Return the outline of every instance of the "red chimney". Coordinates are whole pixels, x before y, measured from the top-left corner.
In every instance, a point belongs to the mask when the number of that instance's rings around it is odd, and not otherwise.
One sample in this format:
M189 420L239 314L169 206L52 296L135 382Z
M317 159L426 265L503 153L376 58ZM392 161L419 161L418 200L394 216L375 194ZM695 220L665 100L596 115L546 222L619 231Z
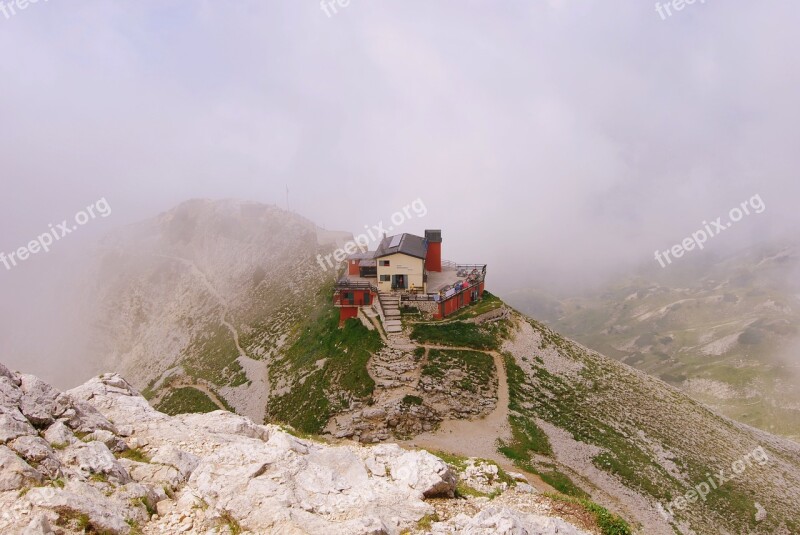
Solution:
M425 239L427 243L427 251L425 263L425 267L427 271L438 272L442 271L441 245L442 241L441 230L425 230Z

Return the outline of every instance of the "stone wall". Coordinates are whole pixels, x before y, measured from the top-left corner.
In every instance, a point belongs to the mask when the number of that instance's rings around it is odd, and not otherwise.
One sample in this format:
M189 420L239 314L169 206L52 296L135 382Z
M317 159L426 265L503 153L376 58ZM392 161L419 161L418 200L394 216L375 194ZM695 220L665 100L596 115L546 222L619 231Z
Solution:
M434 301L402 301L400 306L408 306L416 308L420 310L423 315L431 317L438 312L438 303Z

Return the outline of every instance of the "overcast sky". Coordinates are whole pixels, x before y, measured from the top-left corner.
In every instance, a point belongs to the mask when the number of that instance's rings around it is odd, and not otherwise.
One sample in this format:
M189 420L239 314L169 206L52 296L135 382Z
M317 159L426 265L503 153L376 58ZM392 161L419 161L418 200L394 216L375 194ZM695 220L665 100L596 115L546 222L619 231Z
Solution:
M403 229L416 232L428 227L444 229L444 257L459 261L488 261L508 288L510 278L577 284L594 275L653 261L653 251L667 248L753 195L761 195L767 209L736 224L713 247L754 243L797 232L798 214L800 4L795 0L774 1L716 0L690 5L663 21L653 2L625 0L473 1L355 0L329 17L315 0L202 1L146 0L112 2L52 0L33 4L9 18L0 15L0 251L11 251L99 198L107 198L114 214L80 230L87 237L163 211L190 197L238 198L285 205L285 187L289 187L291 208L327 228L354 231L376 223L416 198L423 198L429 215Z

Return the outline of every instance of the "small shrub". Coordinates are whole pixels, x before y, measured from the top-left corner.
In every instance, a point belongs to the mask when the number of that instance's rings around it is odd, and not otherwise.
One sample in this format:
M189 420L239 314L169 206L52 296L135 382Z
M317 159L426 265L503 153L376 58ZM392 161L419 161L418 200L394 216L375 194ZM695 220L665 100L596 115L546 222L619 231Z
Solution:
M147 463L151 462L149 458L143 450L139 448L135 448L126 450L118 454L118 458L122 458L138 462Z
M407 395L402 399L402 403L406 405L416 405L418 406L423 404L423 400L421 397L412 395Z

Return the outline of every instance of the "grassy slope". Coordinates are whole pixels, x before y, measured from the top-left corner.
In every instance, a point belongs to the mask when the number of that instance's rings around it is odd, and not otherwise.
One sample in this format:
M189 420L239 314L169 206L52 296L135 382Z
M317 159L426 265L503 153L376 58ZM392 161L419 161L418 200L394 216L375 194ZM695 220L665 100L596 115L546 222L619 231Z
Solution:
M218 409L217 405L204 393L194 388L188 387L185 387L170 391L159 404L155 408L160 411L173 416L178 414L189 413L203 413L212 412Z
M494 350L499 348L499 341L503 325L499 323L489 325L488 327L459 321L437 325L433 323L420 323L413 326L411 334L411 339L419 343L457 347L465 347L482 350Z
M460 390L476 394L480 392L488 392L497 381L494 363L492 357L484 353L460 350L439 350L433 349L429 351L427 363L422 369L421 374L441 380L446 376L449 370L458 370L462 378L450 386L455 387Z
M308 433L319 433L333 414L348 407L354 401L365 401L369 399L374 388L374 382L367 372L366 366L371 354L378 351L383 344L377 332L368 330L357 320L348 320L342 329L338 328L339 320L338 309L326 302L306 324L295 341L271 367L271 378L272 384L288 383L288 392L270 399L269 419L287 422L299 430Z
M592 461L595 467L613 475L625 484L655 502L666 504L723 467L727 467L760 445L764 445L772 459L772 464L750 468L750 477L726 484L708 496L708 502L691 504L679 517L701 533L717 533L722 525L733 532L774 533L781 529L798 530L796 501L799 486L797 450L787 452L758 441L755 434L739 429L678 392L610 360L594 354L536 322L530 321L539 343L539 350L527 355L506 355L515 439L506 452L532 464L531 453L550 455L551 445L535 422L538 418L567 431L576 440L602 448ZM577 377L549 372L544 361L553 359L554 351L559 357L583 366ZM653 443L671 453L680 473L670 473L658 460ZM756 500L772 513L767 520L759 524L754 521ZM778 476L787 465L792 472ZM781 477L780 484L774 484L774 477Z

